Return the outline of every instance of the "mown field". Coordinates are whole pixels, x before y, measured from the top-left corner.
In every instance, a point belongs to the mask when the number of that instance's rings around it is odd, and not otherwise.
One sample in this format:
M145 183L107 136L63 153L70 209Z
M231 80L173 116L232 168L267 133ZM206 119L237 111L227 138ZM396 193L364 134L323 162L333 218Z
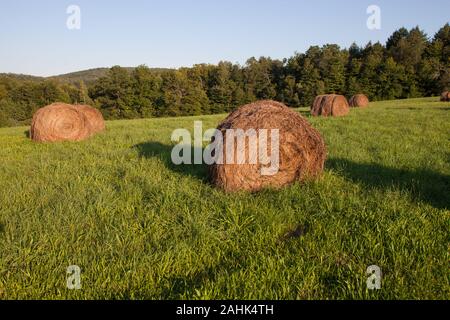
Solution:
M366 109L353 110L349 116L341 118L310 118L306 109L299 110L323 134L328 150L325 174L318 181L294 185L281 190L268 190L255 194L225 194L208 183L205 165L173 166L170 159L172 131L177 128L193 129L193 120L204 120L204 128L213 128L226 115L107 122L107 131L87 141L78 143L35 144L26 137L26 127L0 129L0 299L216 299L449 299L450 171L450 105L435 98L411 100L376 102ZM366 267L376 264L383 270L382 289L374 291L366 289ZM66 289L66 268L70 265L81 266L81 290Z

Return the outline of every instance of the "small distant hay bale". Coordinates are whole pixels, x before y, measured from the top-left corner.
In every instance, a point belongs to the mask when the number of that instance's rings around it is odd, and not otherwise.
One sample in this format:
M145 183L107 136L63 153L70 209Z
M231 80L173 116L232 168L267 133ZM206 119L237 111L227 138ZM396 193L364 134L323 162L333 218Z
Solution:
M38 142L74 141L81 141L91 136L92 132L89 122L84 113L73 106L69 104L59 103L55 103L40 109L33 115L30 133L31 139Z
M311 113L315 112L316 113L318 114L320 111L321 106L323 98L327 96L325 95L317 95L315 99L311 108Z
M349 102L350 107L367 107L369 103L369 100L367 96L363 94L357 94L353 96L352 96Z
M92 134L94 134L102 131L105 130L105 122L102 113L97 109L87 105L75 105L78 111L79 110L84 113L88 121L92 131Z
M217 129L223 134L223 146L227 146L226 129L241 129L245 132L250 129L254 129L260 135L260 129L267 129L267 155L271 154L271 129L279 129L279 162L278 171L272 175L263 175L261 169L271 165L263 164L258 160L252 164L249 160L251 156L255 156L260 152L259 147L255 150L249 147L249 139L246 139L243 149L238 150L237 138L234 139L234 157L239 152L245 152L246 160L243 164L235 163L230 165L225 160L223 164L215 163L209 166L210 179L213 184L227 192L244 191L255 192L267 187L278 188L295 182L317 177L322 173L326 156L326 149L324 141L319 132L315 129L299 114L281 103L269 100L264 100L242 106L234 111L224 120L219 125ZM227 147L222 148L223 159L227 159Z
M314 116L326 116L324 117L332 116L336 117L339 116L343 116L349 113L349 105L347 100L344 96L340 95L332 94L327 95L321 95L316 97L311 108L311 114Z
M440 99L440 101L445 102L449 102L450 100L450 93L449 91L445 91L443 92L442 93Z

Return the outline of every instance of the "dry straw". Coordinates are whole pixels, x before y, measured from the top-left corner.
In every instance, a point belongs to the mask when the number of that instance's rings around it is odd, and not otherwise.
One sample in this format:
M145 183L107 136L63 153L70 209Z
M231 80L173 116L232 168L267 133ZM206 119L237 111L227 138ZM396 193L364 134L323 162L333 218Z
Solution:
M31 139L38 142L74 141L80 141L88 138L97 132L104 129L104 122L100 112L88 106L77 106L61 103L55 103L38 110L33 116L30 133Z
M248 161L244 164L214 164L209 167L210 177L213 184L228 192L243 190L253 192L268 187L278 188L294 182L316 177L323 171L326 152L324 141L319 132L315 129L298 113L279 102L263 100L240 107L230 114L218 127L224 137L224 146L227 142L225 131L229 129L241 129L245 131L249 129L279 129L279 171L274 175L261 175L261 169L263 165L259 162L252 164ZM245 143L246 153L250 159L248 143ZM267 154L271 153L270 142L267 146ZM237 152L237 144L234 143L235 156ZM226 148L224 148L224 159L226 159Z
M75 105L76 108L84 113L88 120L90 126L92 130L92 133L97 133L103 131L105 128L105 124L104 119L100 111L99 110L94 108L87 105Z
M450 100L450 93L449 91L445 91L443 92L442 92L441 96L440 101L447 102L449 102Z
M367 107L369 103L369 100L367 96L363 94L358 94L353 96L352 96L349 102L350 107Z
M349 113L349 105L347 100L344 96L340 95L332 94L327 95L320 95L316 97L311 108L311 114L314 116L343 116Z

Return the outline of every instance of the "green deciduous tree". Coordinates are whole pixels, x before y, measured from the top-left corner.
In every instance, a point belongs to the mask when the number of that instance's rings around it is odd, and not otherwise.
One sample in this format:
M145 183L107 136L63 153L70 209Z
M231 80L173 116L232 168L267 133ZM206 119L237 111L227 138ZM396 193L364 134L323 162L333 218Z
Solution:
M362 47L352 44L347 50L333 44L311 47L304 53L296 53L285 60L277 60L266 57L250 58L243 66L222 60L217 65L202 64L176 70L156 69L140 66L133 69L116 66L111 68L107 74L93 81L90 77L78 82L43 79L26 76L0 75L0 126L29 123L33 113L39 108L54 102L91 104L100 109L107 119L192 115L228 112L241 105L260 99L277 99L292 107L309 106L317 95L327 93L337 93L349 96L364 92L371 100L390 99L438 95L445 89L450 89L450 26L447 22L431 39L418 27L410 29L400 28L390 36L385 45L370 42Z

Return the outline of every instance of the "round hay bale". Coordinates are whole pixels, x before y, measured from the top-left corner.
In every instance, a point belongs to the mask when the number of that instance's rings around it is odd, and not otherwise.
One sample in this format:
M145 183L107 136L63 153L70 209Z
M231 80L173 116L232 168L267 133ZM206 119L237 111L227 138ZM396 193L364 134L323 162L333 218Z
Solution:
M86 139L91 135L91 129L88 121L84 113L80 111L72 105L61 103L55 103L38 110L33 116L30 132L30 136L32 140L40 142L71 141L80 141Z
M343 116L349 113L349 105L347 100L344 96L340 95L332 94L327 95L317 96L311 109L311 114L314 116Z
M367 107L369 103L369 100L367 96L363 94L358 94L353 96L352 96L349 102L350 107Z
M76 109L84 113L87 119L92 130L92 134L94 134L102 131L105 130L105 122L102 113L97 109L87 105L75 105Z
M216 162L209 166L210 179L213 184L227 192L242 191L255 192L268 187L279 188L294 182L316 177L323 171L326 154L326 149L324 141L319 132L315 129L299 114L281 103L269 100L264 100L245 105L235 110L224 120L219 125L217 129L223 134L223 147L222 152L224 160L222 164ZM229 129L241 129L245 132L252 129L257 132L256 136L261 137L261 129L267 129L267 144L260 149L259 142L257 148L250 148L250 138L246 139L243 148L238 150L239 145L235 136L233 148L235 160L232 164L227 162L227 136L225 132ZM277 170L271 175L263 174L261 169L270 167L272 165L262 161L258 156L262 149L270 158L272 143L271 129L278 129L278 153L279 160ZM245 152L245 163L239 164L236 160L237 152ZM253 155L257 159L256 163L249 161Z
M450 93L449 91L445 91L443 92L442 93L440 99L440 101L445 102L449 102L450 100Z
M334 95L324 95L320 101L320 105L318 105L318 115L327 117L332 115L333 106L333 102L336 95L332 94Z
M311 108L311 113L317 115L321 114L320 113L320 109L323 98L327 95L320 95L316 97Z

